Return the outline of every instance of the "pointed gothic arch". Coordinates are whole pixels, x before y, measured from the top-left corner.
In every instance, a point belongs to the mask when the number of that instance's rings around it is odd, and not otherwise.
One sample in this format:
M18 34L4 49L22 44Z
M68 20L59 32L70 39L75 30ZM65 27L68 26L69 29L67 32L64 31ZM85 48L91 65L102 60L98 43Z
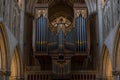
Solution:
M7 37L8 39L6 32L5 27L0 21L0 73L2 73L2 75L0 75L0 80L3 80L9 78L5 76L9 76L10 75L9 68L9 60L10 62L9 55L9 46L8 41Z
M104 80L104 79L107 80L113 80L112 69L112 65L111 58L110 57L108 48L104 45L103 47L102 54L100 60L100 71L99 69L100 73L100 78Z
M22 78L23 74L23 69L22 65L23 67L22 61L20 49L21 48L17 47L14 49L14 52L12 58L11 67L11 71L10 80L17 80Z
M120 24L119 24L116 35L114 42L113 56L113 70L114 68L113 73L115 77L116 75L116 79L117 77L120 78L119 75L120 77Z

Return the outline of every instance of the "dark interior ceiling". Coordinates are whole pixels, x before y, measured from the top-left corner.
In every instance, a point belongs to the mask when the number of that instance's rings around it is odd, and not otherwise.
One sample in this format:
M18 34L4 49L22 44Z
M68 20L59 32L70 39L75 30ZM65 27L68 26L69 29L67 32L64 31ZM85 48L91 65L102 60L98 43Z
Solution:
M57 17L62 16L68 18L71 22L73 19L74 14L73 11L74 13L72 5L66 1L64 0L57 0L56 3L56 4L50 6L48 10L50 10L48 12L50 22L51 21Z
M48 3L49 5L50 6L51 6L61 1L64 1L70 4L71 5L74 3L85 3L85 0L37 0L37 3Z
M68 19L72 22L74 16L74 12L73 7L74 3L83 4L85 4L85 0L38 0L37 3L44 3L42 4L48 3L49 7L48 10L49 20L50 22L56 18L62 16Z

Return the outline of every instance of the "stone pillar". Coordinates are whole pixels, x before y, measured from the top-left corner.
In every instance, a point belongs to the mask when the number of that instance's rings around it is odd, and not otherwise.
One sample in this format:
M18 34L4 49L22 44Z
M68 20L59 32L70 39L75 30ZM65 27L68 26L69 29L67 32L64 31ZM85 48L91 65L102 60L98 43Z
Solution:
M25 0L21 0L22 2L21 7L20 20L20 34L19 32L20 35L19 40L20 38L20 43L21 53L22 57L21 55L22 60L24 60L23 57L24 59L23 53L24 55L24 49L23 51L24 47L24 23L25 19L24 21L25 9ZM21 72L22 74L23 72L24 71ZM24 64L24 63L23 62L23 64ZM23 65L22 66L23 68ZM25 74L23 74L23 75L24 75Z
M22 55L23 57L23 51L24 47L23 49L24 45L24 21L25 9L25 0L22 0L21 11L21 16L20 21L21 19L20 23L21 21L20 26L20 34L19 32L20 36L20 44Z
M97 0L98 10L98 30L99 40L98 38L99 42L99 52L100 54L102 50L103 40L103 29L102 16L102 4L101 0Z
M3 19L3 8L4 10L3 5L3 0L0 0L0 21L4 20Z

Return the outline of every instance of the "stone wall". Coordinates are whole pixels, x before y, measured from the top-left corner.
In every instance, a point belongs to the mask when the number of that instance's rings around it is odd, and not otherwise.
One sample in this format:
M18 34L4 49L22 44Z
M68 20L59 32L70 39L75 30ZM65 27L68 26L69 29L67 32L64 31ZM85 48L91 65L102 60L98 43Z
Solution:
M103 9L103 35L104 41L110 33L111 31L112 33L112 31L115 27L118 22L119 22L120 18L120 1L118 0L106 0L105 2L102 11Z
M5 23L16 38L18 41L19 39L20 35L19 37L20 31L20 18L21 20L20 16L21 18L20 14L21 10L19 5L17 1L18 0L0 0L0 20L4 22L4 25Z

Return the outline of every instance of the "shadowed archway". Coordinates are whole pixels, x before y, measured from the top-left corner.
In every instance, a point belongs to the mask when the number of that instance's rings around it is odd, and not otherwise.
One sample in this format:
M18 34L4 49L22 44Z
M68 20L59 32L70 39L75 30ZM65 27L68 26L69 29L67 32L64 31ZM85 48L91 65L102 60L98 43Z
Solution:
M10 75L9 68L9 53L8 55L9 51L9 47L6 33L5 28L5 27L1 22L0 24L0 73L3 75L0 75L0 80L2 80L6 79L4 80L8 79L9 73Z
M114 65L113 67L114 71L113 69L114 78L116 79L120 79L119 75L120 77L120 25L119 23L118 31L117 31L114 43L113 57L113 65Z
M22 78L22 66L21 55L19 50L20 49L16 47L14 51L14 53L12 57L11 68L11 73L10 80L17 80Z
M105 46L103 46L102 57L101 55L100 64L100 73L101 77L99 77L103 80L105 79L106 80L113 80L112 69L112 63L110 57L108 48Z

